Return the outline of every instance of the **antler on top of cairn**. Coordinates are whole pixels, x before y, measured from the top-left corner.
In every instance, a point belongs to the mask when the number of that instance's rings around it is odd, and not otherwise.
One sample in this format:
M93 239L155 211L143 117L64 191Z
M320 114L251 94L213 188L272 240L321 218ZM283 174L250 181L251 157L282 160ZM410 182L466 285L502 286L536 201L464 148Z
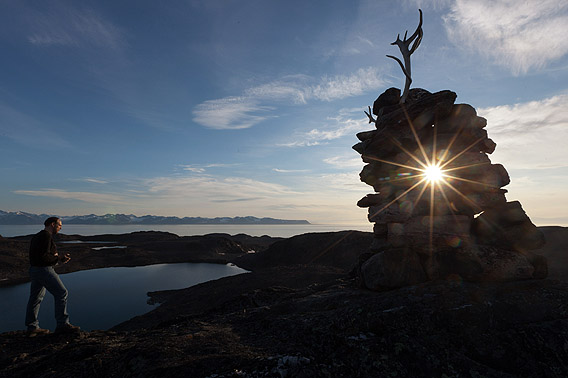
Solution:
M397 45L401 52L404 60L404 64L396 57L389 55L386 56L397 61L406 77L405 87L399 103L404 103L406 99L412 81L411 76L411 67L410 56L419 46L423 36L422 24L423 22L423 17L421 9L419 9L420 17L419 25L414 33L407 40L407 35L408 31L405 32L404 40L400 40L400 34L397 35L397 40L390 45ZM414 40L414 43L409 51L409 46Z

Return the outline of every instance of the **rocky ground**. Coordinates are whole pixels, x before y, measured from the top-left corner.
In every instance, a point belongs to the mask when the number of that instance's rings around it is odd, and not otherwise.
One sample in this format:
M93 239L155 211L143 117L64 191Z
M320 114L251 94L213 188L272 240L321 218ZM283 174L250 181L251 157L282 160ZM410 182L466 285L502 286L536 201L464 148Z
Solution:
M0 334L0 377L318 377L563 377L568 376L568 268L565 249L568 228L543 228L549 244L540 252L548 257L551 275L550 279L497 283L466 283L453 276L446 280L381 292L360 289L356 278L349 273L372 239L371 233L350 232L307 234L274 242L264 250L254 254L235 253L233 262L253 272L209 282L181 290L151 293L152 299L162 303L156 310L121 324L109 331L84 332L74 336L49 335L29 338L22 331Z
M199 262L218 263L227 263L252 251L263 251L270 245L282 238L262 237L254 237L242 234L235 235L221 234L210 234L202 236L192 236L180 237L172 233L147 231L116 235L112 234L107 235L87 236L58 234L56 238L60 254L69 253L72 258L69 263L56 267L56 271L61 274L82 270L106 267L126 267L148 265L161 263ZM0 238L0 287L28 281L28 255L29 241L32 235L10 238ZM92 249L100 247L106 248L99 250ZM109 249L114 246L119 248Z

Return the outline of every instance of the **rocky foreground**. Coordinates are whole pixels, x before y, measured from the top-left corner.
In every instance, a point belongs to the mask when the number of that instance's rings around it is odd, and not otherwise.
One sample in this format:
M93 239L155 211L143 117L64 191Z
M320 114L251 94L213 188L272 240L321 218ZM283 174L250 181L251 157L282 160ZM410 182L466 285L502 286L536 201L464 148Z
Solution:
M84 332L75 336L47 336L28 338L22 331L0 334L0 377L292 377L381 377L385 376L452 377L568 377L568 257L565 251L568 229L559 227L541 228L549 242L539 253L547 257L550 269L548 279L497 283L464 283L457 277L381 292L360 289L358 280L350 271L373 238L372 233L350 232L307 234L276 241L248 239L249 243L256 242L257 254L242 252L251 246L243 241L217 236L242 247L241 253L228 254L234 263L253 272L212 281L182 290L150 293L152 300L163 303L156 310L121 324L109 331ZM173 260L175 243L162 240L147 243L159 243ZM192 255L188 246L183 255Z

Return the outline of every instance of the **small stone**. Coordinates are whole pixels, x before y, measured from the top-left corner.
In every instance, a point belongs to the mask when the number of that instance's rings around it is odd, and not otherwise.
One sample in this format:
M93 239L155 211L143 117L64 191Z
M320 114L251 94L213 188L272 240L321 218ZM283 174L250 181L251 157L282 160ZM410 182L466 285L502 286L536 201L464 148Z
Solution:
M367 195L357 202L357 206L363 208L372 206L381 203L383 200L382 196L379 195L381 194L369 194Z

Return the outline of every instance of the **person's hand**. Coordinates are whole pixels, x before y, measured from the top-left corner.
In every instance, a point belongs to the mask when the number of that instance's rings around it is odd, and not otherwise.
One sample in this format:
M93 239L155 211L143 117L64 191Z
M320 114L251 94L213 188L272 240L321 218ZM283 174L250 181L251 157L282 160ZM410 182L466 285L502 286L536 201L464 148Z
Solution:
M71 258L69 254L65 254L60 260L60 262L64 264L68 262Z

